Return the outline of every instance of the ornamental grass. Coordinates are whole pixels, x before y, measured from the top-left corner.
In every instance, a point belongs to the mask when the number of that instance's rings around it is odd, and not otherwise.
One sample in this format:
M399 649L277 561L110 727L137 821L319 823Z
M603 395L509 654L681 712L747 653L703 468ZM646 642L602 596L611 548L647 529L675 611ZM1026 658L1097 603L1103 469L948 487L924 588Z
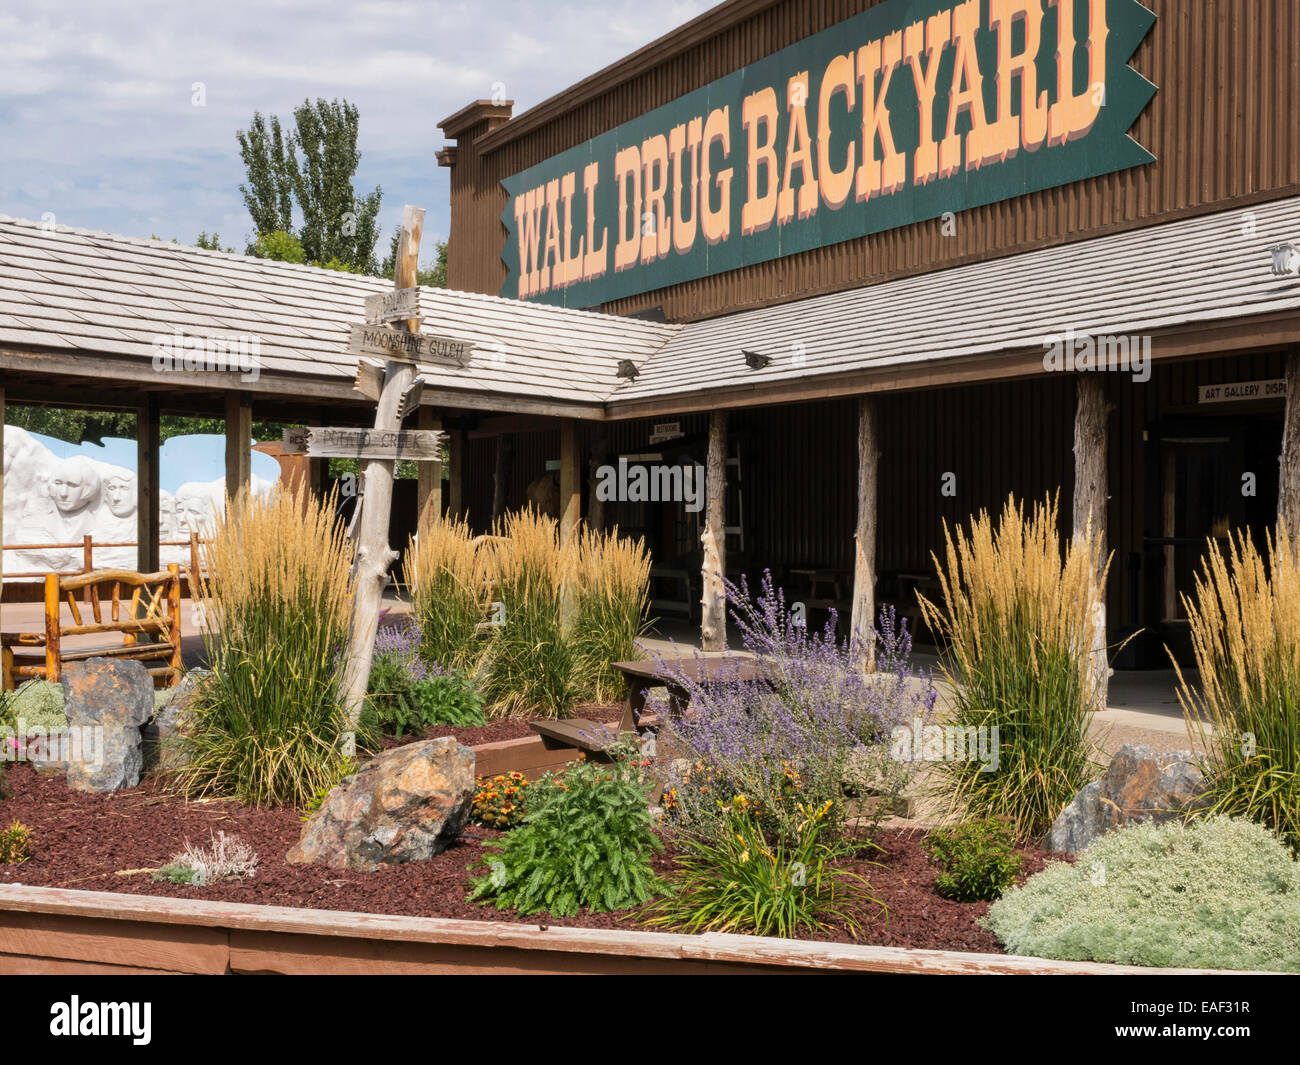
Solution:
M1268 536L1265 555L1240 531L1224 549L1211 540L1191 596L1183 596L1199 678L1199 686L1186 679L1178 665L1179 696L1193 741L1200 740L1211 812L1245 817L1269 827L1285 839L1294 852L1300 848L1300 547L1283 526L1276 537Z
M403 577L412 598L412 608L422 634L421 656L427 661L437 663L447 668L463 668L475 661L478 651L478 628L486 613L486 575L479 547L467 523L463 519L443 518L422 528L418 538L411 539L405 558Z
M487 536L473 537L464 521L441 521L421 532L408 551L405 577L424 636L420 655L431 665L467 670L482 691L490 718L533 715L567 716L578 699L614 700L623 697L622 683L609 664L635 656L635 643L647 619L650 558L642 541L586 530L562 546L556 522L529 509L504 516Z
M196 700L196 728L181 744L187 763L174 780L180 791L191 796L225 795L251 805L301 805L340 777L343 763L340 742L346 726L337 688L338 659L346 639L351 605L351 546L333 518L333 500L300 496L280 488L263 497L244 491L226 501L224 513L216 519L209 542L202 544L202 575L192 575L192 595L210 622L202 627L212 677Z
M945 761L938 764L950 817L1008 817L1020 840L1042 835L1077 792L1094 777L1089 727L1096 694L1096 679L1107 667L1090 668L1089 656L1102 642L1096 589L1104 586L1107 563L1100 566L1100 537L1094 533L1062 545L1055 499L1035 503L1027 516L1023 506L1010 496L996 521L984 510L971 520L969 530L945 528L945 558L933 556L942 590L937 603L919 596L926 622L947 646L944 671L953 688L952 725L999 731L998 769L987 773L981 761Z

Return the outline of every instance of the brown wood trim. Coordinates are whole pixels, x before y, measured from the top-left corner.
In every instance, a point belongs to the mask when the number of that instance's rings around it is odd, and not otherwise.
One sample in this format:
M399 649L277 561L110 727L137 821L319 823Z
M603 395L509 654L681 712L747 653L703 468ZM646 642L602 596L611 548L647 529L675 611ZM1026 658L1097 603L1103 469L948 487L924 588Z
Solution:
M706 971L713 966L766 971L1053 974L1084 973L1179 973L1202 972L983 954L824 943L709 933L694 936L671 933L578 928L315 910L12 885L0 886L0 971L8 971L6 954L20 959L55 958L156 969L178 966L189 972L385 972L500 971L551 972Z

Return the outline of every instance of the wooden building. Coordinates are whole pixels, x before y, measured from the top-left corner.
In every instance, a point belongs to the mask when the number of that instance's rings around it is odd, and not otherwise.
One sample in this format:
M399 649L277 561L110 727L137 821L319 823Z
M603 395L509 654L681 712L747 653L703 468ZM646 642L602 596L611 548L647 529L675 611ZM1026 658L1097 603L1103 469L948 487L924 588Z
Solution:
M580 518L645 536L654 553L656 614L700 620L707 646L724 638L715 574L772 571L794 600L847 611L860 630L887 600L909 611L933 578L930 556L950 524L1006 499L1059 493L1066 526L1103 521L1113 561L1105 597L1112 644L1136 632L1116 664L1161 667L1183 634L1181 601L1206 537L1300 520L1300 145L1290 103L1300 97L1300 5L1287 0L917 0L731 0L516 117L509 101L474 101L441 123L451 180L450 291L422 290L423 330L469 344L465 366L422 366L425 388L411 424L450 431L450 470L426 470L405 520L462 512L481 530L504 510L545 499L568 534ZM387 281L0 219L0 373L9 400L140 410L142 471L154 460L158 412L223 413L236 437L256 414L316 424L367 424L372 406L352 388L356 357L345 355L348 326ZM261 376L157 370L153 357L177 328L194 337L250 332L261 337ZM670 499L643 498L608 476L635 467L706 471L704 486L679 479ZM141 542L157 506L142 476ZM247 476L232 447L231 484Z
M1287 117L1300 88L1300 7L1286 0L936 0L731 0L517 116L508 102L475 101L442 122L453 206L448 275L451 287L664 323L679 330L578 425L578 464L651 461L708 463L710 425L726 449L724 566L730 573L771 568L797 599L848 606L869 617L874 598L908 604L929 581L943 526L1006 499L1060 492L1066 522L1103 504L1112 566L1106 600L1112 643L1143 630L1120 654L1119 666L1167 666L1163 645L1183 639L1181 601L1206 538L1240 526L1259 534L1276 520L1281 492L1295 524L1297 471L1280 457L1285 419L1295 461L1300 278L1286 271L1286 243L1300 244L1300 141ZM564 423L484 421L467 433L464 507L480 526L492 515L494 481L510 505L564 452ZM647 535L656 553L659 612L689 609L701 596L702 534L708 515L677 504L623 502L597 508L602 520ZM1115 353L1125 341L1147 361L1088 374L1044 361L1053 339Z

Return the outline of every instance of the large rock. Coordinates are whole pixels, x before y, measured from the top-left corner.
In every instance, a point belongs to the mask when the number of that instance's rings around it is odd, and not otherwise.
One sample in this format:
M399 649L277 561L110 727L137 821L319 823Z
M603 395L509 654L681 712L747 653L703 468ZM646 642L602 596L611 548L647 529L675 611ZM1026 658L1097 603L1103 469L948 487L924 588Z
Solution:
M1055 820L1046 840L1050 850L1076 854L1109 829L1126 824L1144 821L1162 822L1180 816L1196 803L1203 793L1203 777L1190 750L1158 751L1148 746L1125 745L1115 754L1102 778L1085 786Z
M204 686L212 677L211 671L198 669L186 672L179 683L168 691L165 699L157 709L153 721L143 729L146 764L156 763L163 771L176 771L186 766L187 758L179 742L192 731L196 722L194 706Z
M461 831L469 817L475 786L475 757L473 751L449 737L402 746L381 754L334 788L308 820L298 843L286 857L290 863L323 863L336 868L370 871L382 864L395 864L428 859L444 850Z
M71 740L67 757L67 783L73 789L92 792L106 792L137 786L143 765L141 728L154 714L154 687L148 669L139 661L104 658L92 658L86 661L68 664L63 668L61 679Z

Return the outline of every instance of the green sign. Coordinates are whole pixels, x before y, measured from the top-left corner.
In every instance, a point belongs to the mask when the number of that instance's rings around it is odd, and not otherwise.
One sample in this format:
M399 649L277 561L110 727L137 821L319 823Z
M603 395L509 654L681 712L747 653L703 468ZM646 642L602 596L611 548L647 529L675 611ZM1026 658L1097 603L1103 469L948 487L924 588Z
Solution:
M583 307L918 222L941 218L950 227L961 210L1155 161L1127 132L1156 89L1126 63L1156 18L1136 0L888 0L864 12L507 179L505 296Z

